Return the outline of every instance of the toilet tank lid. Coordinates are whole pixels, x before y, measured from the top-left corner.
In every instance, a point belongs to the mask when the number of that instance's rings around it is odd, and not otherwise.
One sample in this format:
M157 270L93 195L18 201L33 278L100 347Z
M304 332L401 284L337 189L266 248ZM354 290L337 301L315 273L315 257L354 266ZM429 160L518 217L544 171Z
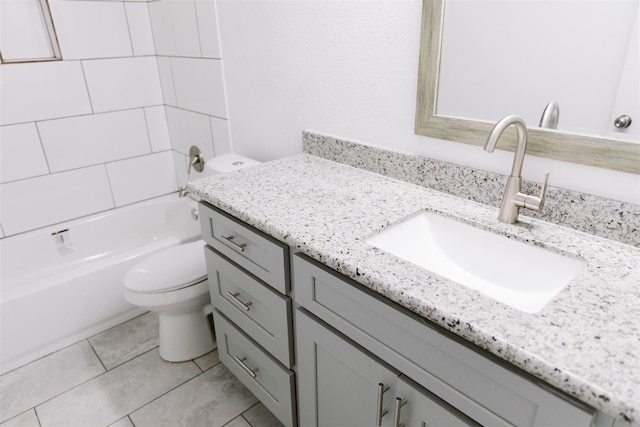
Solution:
M207 274L204 253L204 243L201 239L190 243L178 245L158 251L144 259L132 267L124 278L125 287L134 292L147 293L163 292L182 288L201 281L205 279Z
M217 173L226 173L256 165L261 163L258 161L232 153L230 153L210 158L212 159L207 160L205 165L208 169Z

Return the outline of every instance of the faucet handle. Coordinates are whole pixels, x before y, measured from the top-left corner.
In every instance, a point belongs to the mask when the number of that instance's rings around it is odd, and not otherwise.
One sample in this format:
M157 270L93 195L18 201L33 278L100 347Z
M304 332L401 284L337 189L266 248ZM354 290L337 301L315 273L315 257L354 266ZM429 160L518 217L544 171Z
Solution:
M545 175L544 182L543 182L539 197L534 196L525 194L519 192L515 195L513 199L513 203L517 206L527 208L536 211L540 211L544 205L546 193L547 185L550 173L551 172L546 172Z

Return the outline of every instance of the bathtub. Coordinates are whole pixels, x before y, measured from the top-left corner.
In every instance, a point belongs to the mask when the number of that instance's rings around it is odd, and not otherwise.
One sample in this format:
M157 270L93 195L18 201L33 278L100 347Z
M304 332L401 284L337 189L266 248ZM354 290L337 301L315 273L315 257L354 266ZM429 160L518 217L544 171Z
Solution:
M91 216L9 237L0 240L0 373L6 372L136 316L144 311L125 302L123 295L123 279L127 271L143 257L164 248L198 239L200 235L199 222L192 217L192 209L196 208L196 201L171 194Z

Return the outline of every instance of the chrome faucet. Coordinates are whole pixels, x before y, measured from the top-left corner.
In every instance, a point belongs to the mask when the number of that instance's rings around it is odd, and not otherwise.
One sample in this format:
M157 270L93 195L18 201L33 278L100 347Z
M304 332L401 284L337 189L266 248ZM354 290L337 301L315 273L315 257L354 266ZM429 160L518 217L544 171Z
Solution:
M553 101L546 105L540 120L539 127L542 128L557 129L559 118L559 102Z
M522 168L526 150L527 138L527 128L523 119L514 115L510 115L498 121L491 131L484 146L484 150L488 152L493 152L498 140L506 128L512 125L517 129L517 143L511 173L507 180L498 218L500 222L511 223L517 223L520 208L524 207L535 211L539 211L543 207L549 174L549 172L546 173L539 198L538 197L521 193L522 177Z

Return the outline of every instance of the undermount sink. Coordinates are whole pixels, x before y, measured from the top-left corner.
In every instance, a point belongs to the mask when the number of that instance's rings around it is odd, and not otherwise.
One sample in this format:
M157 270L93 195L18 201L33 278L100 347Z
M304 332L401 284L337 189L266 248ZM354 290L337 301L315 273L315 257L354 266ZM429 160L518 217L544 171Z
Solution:
M584 265L583 261L558 254L430 212L424 212L390 227L365 241L370 244L439 275L486 295L523 312L534 313L539 311L576 276Z

